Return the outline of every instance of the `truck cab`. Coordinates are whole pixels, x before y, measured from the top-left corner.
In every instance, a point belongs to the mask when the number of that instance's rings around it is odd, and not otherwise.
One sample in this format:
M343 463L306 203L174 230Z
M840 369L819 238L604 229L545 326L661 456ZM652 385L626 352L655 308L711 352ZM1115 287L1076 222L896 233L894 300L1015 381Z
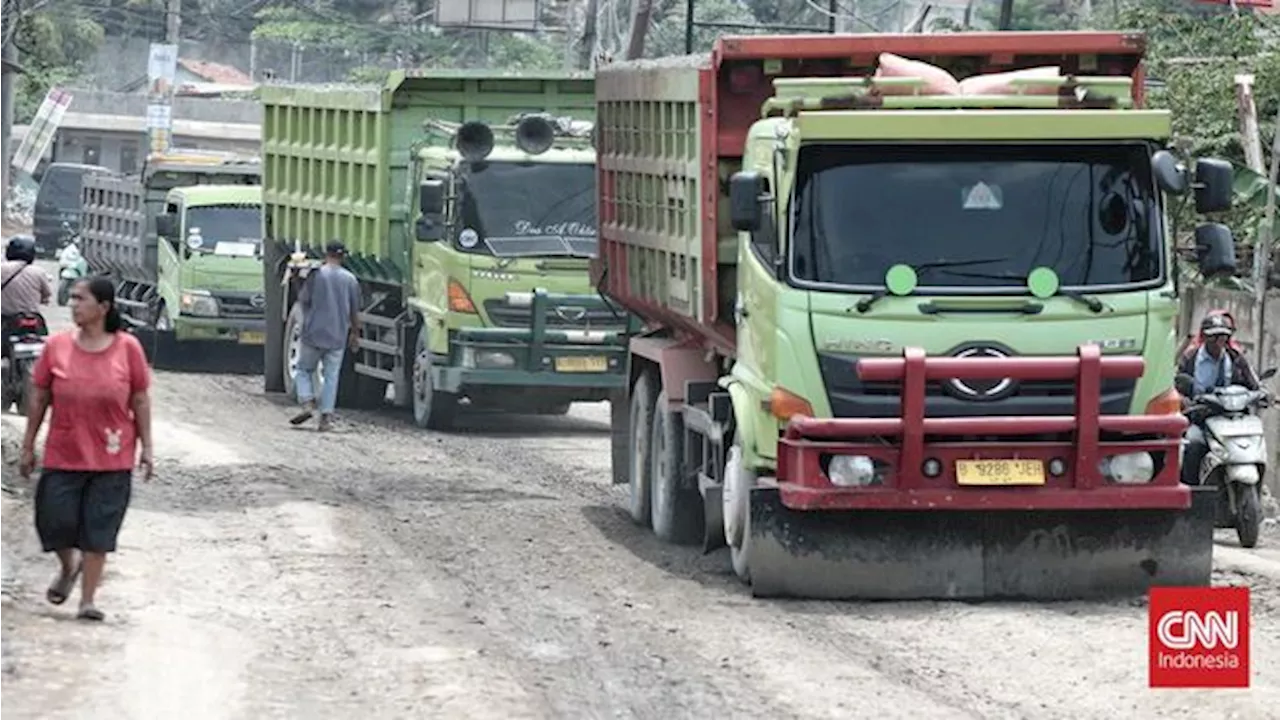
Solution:
M432 412L442 413L441 402L451 407L456 397L464 394L473 406L556 414L566 412L571 401L603 401L623 385L627 314L597 294L589 281L589 262L597 253L595 152L590 143L591 123L532 115L503 126L475 122L444 129L449 143L425 143L417 153L420 180L413 256L414 304L424 315L426 353L433 359L436 396ZM559 345L554 356L542 355L537 348Z
M233 339L243 344L262 344L263 302L261 262L261 186L240 185L201 185L171 189L165 199L164 212L157 217L158 290L162 301L155 325L158 331L174 331L180 339Z

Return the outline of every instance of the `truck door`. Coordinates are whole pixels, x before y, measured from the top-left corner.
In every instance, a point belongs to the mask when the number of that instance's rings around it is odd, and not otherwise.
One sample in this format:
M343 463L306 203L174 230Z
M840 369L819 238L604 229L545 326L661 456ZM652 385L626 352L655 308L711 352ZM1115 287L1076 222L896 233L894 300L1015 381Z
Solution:
M181 202L179 198L170 198L164 206L164 212L177 219L175 225L177 231L173 237L159 237L157 245L158 267L157 280L163 297L176 299L181 289L180 278L182 259L182 239L186 230Z
M772 390L770 378L776 378L775 361L777 337L777 311L778 293L776 259L780 251L775 213L766 213L762 227L751 235L748 242L738 244L738 282L735 315L738 343L738 361L734 366L733 374L745 382L757 397L767 398ZM757 428L756 438L767 438L774 434L774 428ZM766 457L773 457L774 449L772 444L756 450Z

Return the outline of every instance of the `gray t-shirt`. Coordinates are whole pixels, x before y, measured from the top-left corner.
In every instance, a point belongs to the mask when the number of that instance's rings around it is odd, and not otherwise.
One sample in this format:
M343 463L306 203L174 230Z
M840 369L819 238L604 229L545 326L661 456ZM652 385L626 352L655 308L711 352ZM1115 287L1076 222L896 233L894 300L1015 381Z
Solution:
M326 264L311 273L305 284L300 299L304 314L301 341L320 350L332 350L345 347L351 325L351 317L360 310L361 296L358 281L352 273L344 268Z

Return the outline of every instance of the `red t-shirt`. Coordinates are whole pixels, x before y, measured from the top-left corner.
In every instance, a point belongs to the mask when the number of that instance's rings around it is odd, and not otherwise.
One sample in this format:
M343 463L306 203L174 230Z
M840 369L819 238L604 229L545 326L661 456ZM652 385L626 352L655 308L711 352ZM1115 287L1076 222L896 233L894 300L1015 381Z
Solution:
M75 342L75 330L50 336L32 372L35 387L51 390L51 416L43 462L45 468L75 471L115 471L132 469L135 465L137 436L131 401L132 394L149 389L150 375L145 354L138 340L127 332L117 332L111 345L99 352L89 352Z

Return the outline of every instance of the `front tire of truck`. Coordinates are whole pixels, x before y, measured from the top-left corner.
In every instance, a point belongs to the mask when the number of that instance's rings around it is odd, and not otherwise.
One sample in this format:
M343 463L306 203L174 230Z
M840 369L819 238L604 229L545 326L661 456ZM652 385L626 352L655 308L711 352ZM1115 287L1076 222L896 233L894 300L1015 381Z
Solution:
M284 352L282 353L284 378L284 390L287 397L292 400L296 400L295 371L296 373L300 353L302 317L300 305L295 305L290 309L284 330Z
M157 332L166 332L172 330L173 325L166 306L162 300L158 307L153 320L153 326Z
M425 324L419 327L415 345L415 350L412 373L412 401L414 422L418 427L435 430L446 430L453 426L457 410L457 395L434 390L431 377L432 359L427 338L427 330Z
M652 458L651 451L653 412L656 400L652 374L641 373L632 390L629 425L631 429L628 463L629 496L628 511L634 522L643 527L649 526L651 522L651 502Z
M652 451L651 503L651 521L655 535L662 540L673 544L690 545L700 541L702 536L702 511L700 493L695 489L690 489L684 481L684 434L679 415L670 409L666 390L660 392L655 404L650 446Z
M736 432L725 466L725 479L722 491L722 510L725 540L730 550L731 563L735 573L742 582L749 584L751 579L749 558L751 553L750 504L751 489L756 485L756 474L744 465L740 437Z

